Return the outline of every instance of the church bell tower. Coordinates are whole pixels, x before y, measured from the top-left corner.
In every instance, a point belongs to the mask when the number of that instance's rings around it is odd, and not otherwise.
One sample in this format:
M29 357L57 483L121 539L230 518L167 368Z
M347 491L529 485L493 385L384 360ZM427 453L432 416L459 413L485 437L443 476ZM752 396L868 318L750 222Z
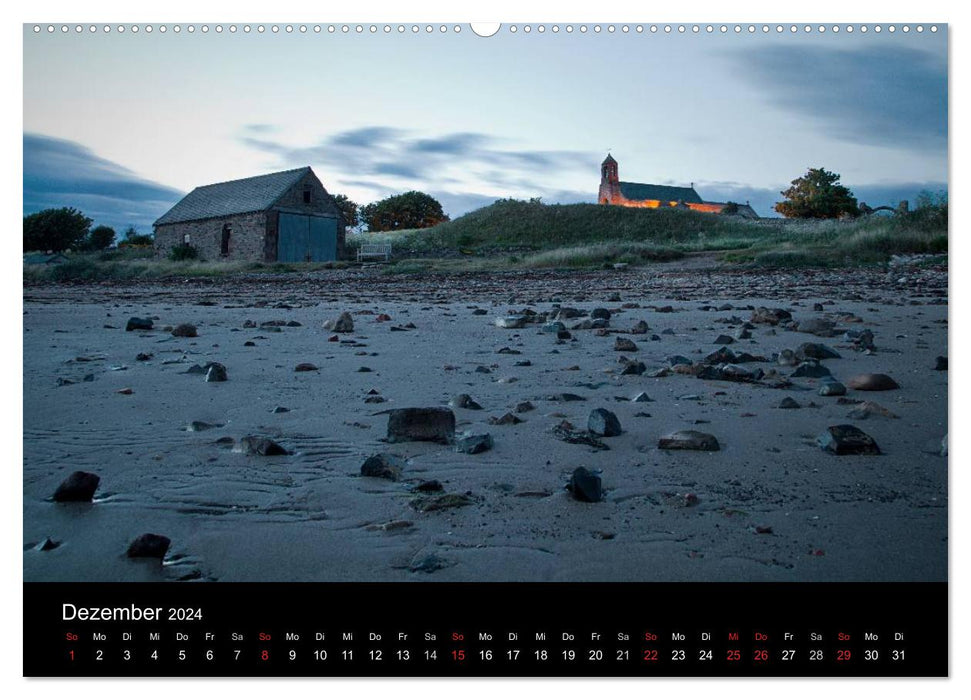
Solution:
M619 184L618 163L609 153L601 165L601 179L598 197L599 204L611 204L619 193Z

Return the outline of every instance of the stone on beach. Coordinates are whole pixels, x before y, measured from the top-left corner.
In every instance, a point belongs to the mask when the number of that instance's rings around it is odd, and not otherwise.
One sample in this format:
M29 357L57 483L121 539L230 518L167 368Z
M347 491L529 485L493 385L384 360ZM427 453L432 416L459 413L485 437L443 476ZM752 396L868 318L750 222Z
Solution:
M817 437L817 443L823 450L836 455L879 455L881 452L874 439L853 425L844 424L829 427Z
M227 370L222 364L214 362L207 365L205 369L206 373L205 382L224 382L228 380Z
M153 330L153 320L150 318L131 317L127 322L125 330L127 331L144 330Z
M895 390L900 388L896 381L886 374L873 373L871 374L863 374L852 377L846 383L849 388L860 391L880 391Z
M448 444L453 441L455 432L455 415L451 410L439 407L424 408L414 407L412 408L394 409L389 412L387 431L387 441L392 442L417 441L427 441Z
M281 456L290 455L291 452L273 440L268 438L257 436L244 436L240 441L240 447L241 451L248 455L269 456Z
M384 453L380 453L367 458L360 468L360 476L381 478L397 482L400 478L405 465L405 460L395 455Z
M528 319L526 316L520 316L497 317L494 321L494 325L499 328L512 329L521 329L526 326Z
M595 503L603 500L603 494L602 481L600 475L583 467L578 467L573 472L566 488L570 491L574 499L582 502Z
M717 451L721 448L718 441L713 435L698 431L692 430L681 430L669 434L660 438L658 444L659 449L676 450Z
M828 381L821 384L817 393L821 396L844 396L847 391L846 387L841 383L837 381Z
M141 535L131 542L127 550L127 556L131 558L150 558L163 559L172 541L166 536L150 533L146 533Z
M345 311L340 314L337 318L326 321L323 326L325 330L329 330L335 333L350 333L354 331L354 324L353 319L350 313Z
M59 502L90 502L100 482L100 477L93 473L82 471L75 471L68 476L58 487L53 495L53 500Z
M294 370L296 372L307 372L316 371L319 369L315 364L305 362L297 364Z
M459 408L469 410L481 410L482 406L478 403L468 394L459 394L449 401L449 406L453 408Z
M474 455L490 450L494 445L492 437L489 433L464 432L455 439L455 448L456 452Z
M197 327L191 324L180 324L173 329L171 333L173 337L183 337L188 338L197 337Z
M621 425L616 415L612 412L602 407L592 410L588 418L588 431L594 435L602 437L612 437L620 435L622 431Z
M630 339L618 336L615 340L614 349L615 351L628 352L637 352L638 349L636 344Z

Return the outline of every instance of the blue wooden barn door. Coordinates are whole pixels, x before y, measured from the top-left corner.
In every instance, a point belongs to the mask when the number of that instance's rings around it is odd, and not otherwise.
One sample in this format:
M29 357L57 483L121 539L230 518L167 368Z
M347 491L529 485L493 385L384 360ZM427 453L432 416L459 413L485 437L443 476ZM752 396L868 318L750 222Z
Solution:
M311 259L316 262L332 261L337 259L337 218L310 217L310 243Z
M309 217L297 215L281 213L279 217L278 245L277 260L281 262L303 262L308 259L310 238Z
M319 217L282 213L279 216L278 248L277 260L281 262L304 262L308 261L319 262L337 260L337 218Z

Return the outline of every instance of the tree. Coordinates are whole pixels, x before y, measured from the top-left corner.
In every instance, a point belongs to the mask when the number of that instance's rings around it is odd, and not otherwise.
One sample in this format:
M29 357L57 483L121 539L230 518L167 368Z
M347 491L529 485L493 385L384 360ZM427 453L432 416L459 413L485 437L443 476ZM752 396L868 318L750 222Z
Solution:
M419 228L427 228L449 220L440 203L428 194L416 191L411 191L406 193L389 197L362 207L359 216L371 232Z
M79 247L88 234L92 220L86 217L79 211L73 208L62 208L58 209L48 209L23 217L23 247L25 251L34 250L58 252Z
M84 248L93 251L103 251L110 247L114 242L116 234L113 228L104 225L100 225L91 230L85 241Z
M354 228L360 223L358 213L358 204L342 194L337 194L332 197L340 210L345 224L349 228Z
M143 234L139 234L137 230L133 225L129 225L125 232L125 237L120 246L145 246L152 245L154 241L151 235Z
M812 218L816 219L835 218L845 215L855 216L859 214L857 201L850 190L839 183L840 175L821 168L810 168L804 176L792 181L791 187L781 193L787 200L775 204L775 210L787 218Z

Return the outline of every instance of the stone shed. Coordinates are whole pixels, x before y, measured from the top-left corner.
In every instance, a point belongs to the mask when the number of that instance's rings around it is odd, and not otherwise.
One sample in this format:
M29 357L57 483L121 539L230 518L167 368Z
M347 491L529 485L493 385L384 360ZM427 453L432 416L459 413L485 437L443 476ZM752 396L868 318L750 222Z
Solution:
M194 189L154 223L156 257L167 257L174 247L187 244L196 248L199 258L206 260L281 262L320 262L342 259L344 252L345 228L339 208L309 166L302 168L198 187Z

